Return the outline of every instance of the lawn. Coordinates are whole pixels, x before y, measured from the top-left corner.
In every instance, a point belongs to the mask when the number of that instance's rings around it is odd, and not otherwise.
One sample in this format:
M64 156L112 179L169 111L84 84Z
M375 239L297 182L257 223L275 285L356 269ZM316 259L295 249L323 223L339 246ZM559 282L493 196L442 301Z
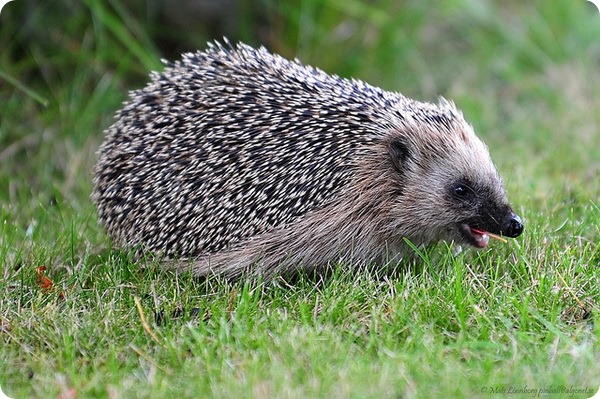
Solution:
M393 1L323 0L239 2L233 29L191 29L163 19L160 0L129 7L117 0L40 2L17 0L5 6L0 17L0 331L0 387L10 398L161 398L165 397L266 398L398 398L591 397L600 385L600 12L585 0L488 1ZM457 254L445 243L423 252L419 264L402 267L394 276L354 271L351 265L342 265L324 282L305 278L259 284L197 279L167 271L151 260L139 260L114 248L98 223L89 197L96 149L128 91L144 85L149 70L161 69L160 57L172 59L182 52L201 48L224 34L254 45L263 43L274 51L342 76L355 77L417 99L434 101L440 94L455 101L489 147L516 211L525 219L526 233L506 244L496 241L483 251L468 250Z

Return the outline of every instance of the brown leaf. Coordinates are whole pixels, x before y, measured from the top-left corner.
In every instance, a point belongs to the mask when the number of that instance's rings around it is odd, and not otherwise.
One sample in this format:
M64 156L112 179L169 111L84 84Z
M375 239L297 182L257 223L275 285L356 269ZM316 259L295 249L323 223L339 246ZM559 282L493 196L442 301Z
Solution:
M46 294L50 293L56 289L56 287L52 280L43 274L45 273L46 267L42 265L36 269L36 272L38 277L38 281L37 283L43 293ZM65 299L65 295L64 291L60 291L58 295L61 299Z
M38 284L40 287L43 293L48 293L52 291L54 287L54 284L51 279L50 279L44 275L44 271L46 270L46 266L41 266L36 269L36 271L38 278Z

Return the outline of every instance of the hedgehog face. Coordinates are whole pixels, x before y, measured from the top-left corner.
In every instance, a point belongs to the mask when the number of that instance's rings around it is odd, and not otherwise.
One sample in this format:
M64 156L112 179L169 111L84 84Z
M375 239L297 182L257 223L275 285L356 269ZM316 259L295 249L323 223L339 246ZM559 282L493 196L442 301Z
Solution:
M393 198L394 205L390 209L393 229L403 231L402 236L418 242L432 242L443 240L466 244L479 248L487 247L490 234L516 238L523 232L523 224L519 216L514 213L508 201L503 184L484 144L475 135L466 123L448 123L444 126L432 126L440 128L409 135L412 140L406 140L398 135L388 143L394 173L402 176L396 181L398 195ZM406 225L401 227L400 220Z
M455 241L466 243L479 248L487 247L489 240L489 233L514 238L519 236L523 230L523 223L520 217L514 213L508 201L503 183L484 143L476 137L471 127L465 123L460 123L456 129L460 132L453 135L459 139L456 148L456 159L448 159L455 163L454 167L446 164L449 169L454 172L454 176L446 185L445 204L459 217L448 230Z

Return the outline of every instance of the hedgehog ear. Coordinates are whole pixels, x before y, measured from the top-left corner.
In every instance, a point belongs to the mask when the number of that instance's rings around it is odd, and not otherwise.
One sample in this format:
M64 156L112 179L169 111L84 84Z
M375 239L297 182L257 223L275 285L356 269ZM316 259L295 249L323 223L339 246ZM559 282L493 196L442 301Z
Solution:
M398 172L402 172L404 169L404 164L410 156L410 152L408 144L401 139L395 137L389 144L389 152L393 166L397 169Z

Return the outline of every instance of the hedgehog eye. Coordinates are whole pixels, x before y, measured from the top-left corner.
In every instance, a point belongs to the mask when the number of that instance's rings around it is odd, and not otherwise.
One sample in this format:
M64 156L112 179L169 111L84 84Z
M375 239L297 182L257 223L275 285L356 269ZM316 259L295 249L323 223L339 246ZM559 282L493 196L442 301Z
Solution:
M456 196L461 197L466 197L469 191L468 187L466 185L462 184L458 184L453 187L453 191Z
M460 179L451 184L448 189L448 194L455 203L466 206L475 206L479 201L478 191L473 187L477 187L470 183L467 179Z
M469 200L475 198L475 191L472 186L469 182L461 179L453 184L450 189L450 191L454 197L463 200Z

